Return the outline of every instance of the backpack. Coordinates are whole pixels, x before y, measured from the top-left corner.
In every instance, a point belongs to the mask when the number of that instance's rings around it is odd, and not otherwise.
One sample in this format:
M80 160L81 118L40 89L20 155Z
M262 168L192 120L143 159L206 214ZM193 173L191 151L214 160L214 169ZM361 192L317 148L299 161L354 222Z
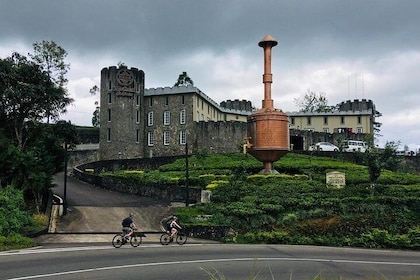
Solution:
M123 219L122 224L123 227L130 227L132 222L131 218L127 217L128 218Z

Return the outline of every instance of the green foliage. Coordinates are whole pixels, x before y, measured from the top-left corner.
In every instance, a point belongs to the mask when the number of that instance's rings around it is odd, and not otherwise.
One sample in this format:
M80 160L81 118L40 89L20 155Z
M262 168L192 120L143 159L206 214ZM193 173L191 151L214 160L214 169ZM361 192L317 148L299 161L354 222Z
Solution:
M18 189L23 190L25 197L32 196L38 213L45 204L43 199L47 191L52 185L52 175L62 169L65 156L61 143L65 140L68 144L75 143L76 135L73 125L63 121L58 121L54 126L42 123L44 118L57 120L59 114L65 112L65 108L73 101L67 95L67 91L64 86L67 81L65 77L68 67L63 60L67 53L62 48L53 42L34 43L34 55L30 55L30 59L18 53L14 53L9 57L0 60L0 120L2 127L0 134L0 140L2 148L0 154L0 169L1 187L12 185Z
M36 245L34 241L28 237L24 237L18 234L13 234L6 237L7 236L0 236L0 251L4 251L8 250L25 248L32 247Z
M372 196L368 167L336 159L289 153L275 164L275 168L281 174L273 175L253 175L261 169L261 163L248 156L241 154L230 154L208 155L198 158L194 155L190 157L190 186L203 188L207 186L212 190L211 203L184 208L178 216L182 215L182 221L194 225L231 226L238 235L235 242L306 244L340 246L360 246L402 248L418 248L420 217L420 175L397 173L384 169L375 184L375 195ZM183 184L185 177L185 158L181 159L152 171L146 170L136 177L132 174L121 172L112 174L148 183ZM347 185L342 189L328 189L325 184L325 174L331 171L345 172ZM195 219L202 214L211 217L205 220ZM236 238L228 238L232 242Z
M385 146L383 153L381 155L381 161L383 168L388 169L386 170L396 171L399 164L401 160L396 154L398 147L400 144L399 142L395 142L391 141L386 143Z
M8 236L17 233L21 233L24 226L28 224L30 220L25 210L25 204L23 196L23 192L16 189L11 186L4 188L0 188L0 205L3 205L0 209L0 236Z
M187 72L182 72L179 76L176 83L175 82L174 86L185 86L192 85L193 87L194 83L193 80L188 76Z

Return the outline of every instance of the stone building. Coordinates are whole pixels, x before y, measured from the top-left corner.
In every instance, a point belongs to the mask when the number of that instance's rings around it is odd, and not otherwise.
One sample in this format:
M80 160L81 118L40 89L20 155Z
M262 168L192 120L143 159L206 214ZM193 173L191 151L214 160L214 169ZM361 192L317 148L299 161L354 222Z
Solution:
M236 152L241 150L244 140L247 136L247 117L253 112L253 107L250 101L244 100L226 100L218 104L196 87L192 86L183 86L145 89L145 77L144 72L136 68L118 67L112 66L101 70L100 103L100 135L99 156L100 160L115 159L144 158L178 155L184 154L187 142L190 153L205 150L210 153ZM348 139L361 139L368 133L373 133L374 116L376 111L372 100L364 100L345 101L337 106L337 110L327 113L312 113L288 112L290 129L290 142L292 150L306 150L311 144L321 141L336 142L337 136L343 136Z
M211 152L232 152L238 150L246 134L246 118L251 113L252 107L251 101L228 100L219 105L196 87L190 85L186 86L144 89L144 73L136 68L116 67L103 68L101 72L100 119L100 144L99 153L101 161L107 159L167 156L184 154L187 141L191 150L205 149Z

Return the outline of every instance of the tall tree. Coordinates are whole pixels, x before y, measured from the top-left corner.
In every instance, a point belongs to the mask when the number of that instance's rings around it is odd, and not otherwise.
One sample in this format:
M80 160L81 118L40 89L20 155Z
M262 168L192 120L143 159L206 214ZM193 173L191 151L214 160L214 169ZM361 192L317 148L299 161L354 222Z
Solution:
M42 71L38 65L30 61L24 56L13 52L12 56L5 59L0 59L0 92L1 96L0 103L0 120L5 130L6 135L14 139L20 148L24 148L26 140L26 130L28 122L40 122L46 113L52 107L47 102L52 100L46 97L47 88L52 86L49 77ZM55 95L53 100L56 104L61 99L60 96Z
M46 112L47 123L49 123L51 119L58 119L59 115L66 112L66 107L73 102L73 99L69 98L66 87L67 81L66 74L70 68L70 64L65 63L65 59L68 53L64 49L53 41L47 41L43 40L42 42L36 42L33 44L34 54L28 54L36 64L40 65L41 69L45 72L51 81L50 86L46 88L46 103L50 105L50 107ZM57 95L62 97L59 99L56 98Z
M330 106L328 105L328 101L326 98L325 93L321 92L317 93L313 91L307 90L307 92L302 99L296 98L294 99L295 103L300 109L301 112L330 112L334 110L334 106Z
M99 102L97 101L95 101L95 111L93 112L92 121L92 126L97 127L101 126L100 125L100 109ZM99 91L100 90L98 86L96 85L95 85L88 91L92 94L90 95L96 95Z
M177 82L173 85L176 86L183 86L194 85L193 80L188 76L187 72L182 72L179 76Z

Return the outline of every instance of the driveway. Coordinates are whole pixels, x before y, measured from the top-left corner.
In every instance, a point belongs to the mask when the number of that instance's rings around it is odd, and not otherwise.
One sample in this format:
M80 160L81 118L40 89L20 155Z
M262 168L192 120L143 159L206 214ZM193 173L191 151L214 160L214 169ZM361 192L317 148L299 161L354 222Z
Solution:
M131 212L135 213L134 220L140 232L161 232L159 223L162 218L174 214L176 208L182 205L175 205L168 201L163 201L145 197L129 194L119 193L102 189L78 180L71 176L67 176L67 191L66 193L68 205L67 215L59 217L57 223L56 228L54 233L62 233L60 234L47 234L36 239L41 243L56 242L83 242L84 240L97 241L110 241L112 237L108 235L100 234L106 232L117 232L121 230L121 221ZM64 173L59 173L54 177L54 182L57 186L53 188L53 192L63 198L64 196ZM79 233L89 233L89 235L82 235Z

